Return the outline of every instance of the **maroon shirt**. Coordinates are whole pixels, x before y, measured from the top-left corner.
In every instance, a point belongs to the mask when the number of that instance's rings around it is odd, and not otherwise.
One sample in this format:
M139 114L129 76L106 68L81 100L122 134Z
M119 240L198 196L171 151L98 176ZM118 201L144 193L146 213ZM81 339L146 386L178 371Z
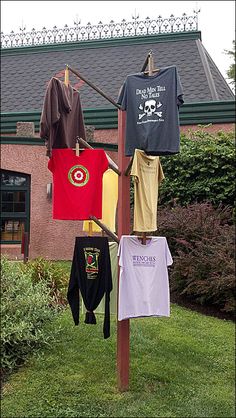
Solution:
M44 100L40 123L40 137L46 140L47 150L47 155L51 157L51 152L52 148L75 148L77 135L78 136L86 140L82 108L81 105L79 92L70 86L66 86L65 83L54 77L49 81Z

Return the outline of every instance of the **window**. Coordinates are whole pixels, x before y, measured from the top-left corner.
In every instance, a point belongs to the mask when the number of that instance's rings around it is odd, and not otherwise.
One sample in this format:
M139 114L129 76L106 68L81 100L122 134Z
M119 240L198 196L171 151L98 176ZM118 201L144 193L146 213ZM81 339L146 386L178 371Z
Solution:
M22 240L22 235L24 231L29 231L29 218L30 196L30 176L24 174L1 170L1 243L20 243Z

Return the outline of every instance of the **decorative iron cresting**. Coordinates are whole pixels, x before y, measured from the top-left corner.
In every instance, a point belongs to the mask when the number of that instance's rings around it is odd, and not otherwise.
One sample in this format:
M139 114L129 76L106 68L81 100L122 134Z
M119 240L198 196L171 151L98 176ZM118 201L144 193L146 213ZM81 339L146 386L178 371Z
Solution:
M10 48L42 45L57 44L69 42L75 42L92 40L118 38L136 36L154 35L158 34L195 31L198 30L198 14L200 10L194 11L192 16L187 16L184 12L181 17L175 17L172 13L168 19L159 16L155 19L147 18L143 20L139 20L139 16L132 16L132 22L123 19L120 23L115 23L112 19L109 24L104 24L100 21L96 26L89 23L83 27L77 18L73 28L66 25L61 29L56 26L48 30L44 26L42 30L35 30L34 28L30 31L26 31L26 27L22 26L17 34L13 31L9 34L5 34L1 31L1 48Z

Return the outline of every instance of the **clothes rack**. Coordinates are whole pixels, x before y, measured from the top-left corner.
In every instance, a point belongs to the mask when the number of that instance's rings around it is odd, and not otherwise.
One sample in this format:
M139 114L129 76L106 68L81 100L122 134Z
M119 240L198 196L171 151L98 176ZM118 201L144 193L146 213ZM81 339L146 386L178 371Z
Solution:
M79 78L81 79L87 84L101 95L110 102L116 107L119 109L120 109L120 107L118 103L117 103L110 97L99 88L92 83L92 82L87 79L80 73L76 70L75 70L66 64L66 68L74 74Z
M154 63L152 51L151 49L148 54L144 64L142 68L142 72L144 72L144 74L148 74L150 76L155 72L160 70L156 69L154 69ZM132 166L133 158L131 158L125 171L125 175L128 176L130 172ZM145 246L146 242L146 238L147 240L146 234L144 231L142 234L142 242ZM148 66L148 70L146 71L144 71L147 66Z
M109 235L113 234L113 238L117 243L122 235L130 233L130 178L125 174L126 168L130 162L129 158L125 156L125 136L126 116L126 112L121 110L121 106L108 96L101 90L83 76L77 71L67 65L68 70L70 71L96 91L118 109L118 167L114 170L114 161L112 169L120 175L118 180L119 184L118 215L118 237L109 230ZM118 321L117 326L117 373L118 387L120 391L126 391L129 387L129 361L130 339L130 328L129 319ZM91 216L90 219L94 221L108 234L108 228L97 219ZM151 50L149 51L141 71L144 71L149 63ZM90 148L86 141L79 139L79 144L87 148ZM150 66L149 67L149 71L151 71Z
M112 232L109 228L98 219L94 216L92 216L90 217L91 221L89 221L89 230L88 235L91 236L92 236L92 220L100 227L102 228L102 236L104 236L104 232L105 232L114 240L118 243L119 243L119 240L117 235ZM109 167L115 172L119 175L121 174L119 170L118 171L118 167L108 155L106 154L107 157L109 162ZM85 141L81 138L77 138L77 142L81 144L84 148L91 149L93 149L93 147L91 146Z
M146 71L144 71L146 67L144 68L143 69L141 72L150 76L150 75L154 75L152 74L159 71L159 69L158 68L154 69L154 63L152 50L150 50L146 60L145 63L147 60L147 62L146 66L148 66L148 70Z
M82 142L82 145L86 148L92 148L88 143L81 138L77 137L76 140L76 146L75 150L76 152L76 156L80 156L80 142ZM104 230L108 235L112 236L113 239L118 240L118 237L114 234L102 223L95 217L93 218L94 222L98 224L102 224L98 226L102 227L103 236L104 234ZM66 65L64 82L66 86L69 86L69 70L74 73L74 70L68 67L70 66ZM107 154L105 155L107 156L109 163L109 167L113 169L119 176L121 174L120 173L117 166ZM80 74L80 78L84 80L88 84L92 87L95 88L101 95L101 93L107 97L104 92L103 92L99 89L92 83L87 80ZM93 233L92 222L90 219L89 223L89 227L88 236L92 236Z
M91 236L93 235L92 221L90 219L89 224L89 228L88 235Z
M66 66L64 80L65 85L68 87L69 83L69 70L68 66Z
M106 153L107 158L109 163L109 167L114 171L115 171L120 177L121 173L114 161L110 158L108 154ZM89 144L82 138L77 137L76 139L80 145L81 145L85 148L89 149L93 149L93 147Z
M125 176L128 176L130 173L133 161L133 156L130 160L128 165L125 171Z
M152 51L151 49L148 53L146 58L145 59L144 63L142 67L141 72L144 72L148 64L148 60L150 55L152 52Z
M154 62L152 50L150 50L148 54L147 58L145 62L146 66L148 66L148 70L145 72L144 70L144 74L148 74L148 76L152 76L155 71L158 71L158 69L155 70L154 67ZM141 236L141 240L143 245L146 245L147 236L146 232L143 232ZM145 69L146 68L142 69L145 70Z
M76 152L76 156L79 156L80 151L79 142L77 138L76 142L76 146L75 150Z
M106 235L109 235L112 239L118 243L119 243L119 241L118 236L111 231L106 225L102 223L99 219L92 215L91 217L90 215L90 219L92 220L108 234Z

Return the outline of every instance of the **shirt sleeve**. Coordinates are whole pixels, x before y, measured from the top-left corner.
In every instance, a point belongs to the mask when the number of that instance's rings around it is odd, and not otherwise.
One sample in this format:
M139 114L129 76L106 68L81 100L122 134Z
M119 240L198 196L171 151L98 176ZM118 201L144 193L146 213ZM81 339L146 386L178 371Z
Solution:
M72 263L70 276L67 294L67 299L69 303L75 325L79 325L80 300L79 293L79 286L78 282L79 270L78 258L76 252L77 254L77 240L76 240L74 249L74 253Z
M101 162L102 172L104 173L108 168L109 164L108 159L105 152L102 150L100 151L102 151L101 155L102 153Z
M77 91L73 93L77 95L76 105L77 107L77 112L76 112L78 116L79 128L79 137L80 137L85 140L86 140L86 132L85 128L84 119L83 111L81 103L80 95L78 91Z
M58 99L58 90L56 80L57 79L53 78L49 81L49 83L46 90L41 116L40 123L40 137L46 139L48 139L50 134L50 127L57 122L60 118Z
M127 106L127 78L126 80L121 88L120 92L119 93L118 101L117 102L121 107L122 110L126 110Z
M119 258L119 266L122 267L123 267L123 236L121 236L121 237L118 248L118 252L117 254Z
M54 163L52 155L48 162L48 168L53 174L54 168Z
M159 161L159 166L158 179L158 183L160 186L161 181L165 178L164 174L160 160Z
M138 160L136 150L133 157L133 160L130 174L133 178L134 181L139 182L138 164Z
M176 80L177 96L177 103L178 107L182 105L183 105L184 101L183 96L183 89L178 72L177 67L176 69Z
M167 240L166 239L165 251L166 261L166 265L169 266L173 264L173 260L168 246Z

